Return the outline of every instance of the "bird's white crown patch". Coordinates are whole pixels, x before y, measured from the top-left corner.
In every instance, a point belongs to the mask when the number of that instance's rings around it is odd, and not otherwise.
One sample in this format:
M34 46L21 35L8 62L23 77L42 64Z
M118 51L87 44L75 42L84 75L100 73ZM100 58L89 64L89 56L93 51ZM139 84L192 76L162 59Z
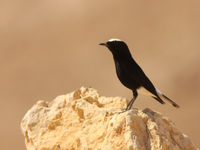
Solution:
M123 41L119 39L111 38L113 39L108 40L108 42L119 41Z

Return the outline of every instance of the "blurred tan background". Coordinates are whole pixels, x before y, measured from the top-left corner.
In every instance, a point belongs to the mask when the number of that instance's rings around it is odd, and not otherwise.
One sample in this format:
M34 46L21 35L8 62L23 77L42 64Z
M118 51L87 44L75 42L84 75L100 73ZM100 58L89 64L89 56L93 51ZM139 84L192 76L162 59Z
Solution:
M98 45L100 42L104 42L111 38L119 38L127 42L135 59L156 86L168 96L178 103L182 108L176 109L168 105L161 105L153 99L146 96L140 95L133 106L142 109L147 107L160 112L172 119L178 128L191 138L195 145L200 146L200 132L199 128L200 124L200 28L200 1L196 0L175 0L164 1L156 0L152 1L142 0L129 0L125 1L113 0L108 1L104 0L99 1L85 0L36 0L32 1L28 0L0 0L0 7L0 92L0 109L1 125L0 132L1 150L7 150L14 149L25 150L24 139L20 130L20 121L28 109L39 99L47 100L51 100L59 95L68 93L82 86L90 86L97 89L101 95L110 96L121 96L131 99L131 91L122 86L116 77L114 65L111 53L105 48Z

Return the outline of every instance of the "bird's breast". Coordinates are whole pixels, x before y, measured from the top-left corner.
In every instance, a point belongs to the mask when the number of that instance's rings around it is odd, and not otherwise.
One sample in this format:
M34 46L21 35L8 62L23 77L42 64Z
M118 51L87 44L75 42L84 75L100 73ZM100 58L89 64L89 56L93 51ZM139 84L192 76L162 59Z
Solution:
M138 82L134 80L134 75L129 74L126 70L125 67L127 67L124 63L123 65L116 61L115 63L116 69L116 71L118 78L123 85L128 88L132 90L135 89L137 89L139 87Z

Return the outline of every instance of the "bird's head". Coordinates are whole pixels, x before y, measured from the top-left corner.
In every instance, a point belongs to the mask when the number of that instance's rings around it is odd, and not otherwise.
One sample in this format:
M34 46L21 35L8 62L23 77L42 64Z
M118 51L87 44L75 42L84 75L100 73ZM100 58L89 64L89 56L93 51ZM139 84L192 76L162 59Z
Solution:
M112 39L108 40L108 41L104 43L100 43L99 45L105 46L111 51L113 55L124 55L122 54L129 55L130 53L128 47L125 42L119 39Z

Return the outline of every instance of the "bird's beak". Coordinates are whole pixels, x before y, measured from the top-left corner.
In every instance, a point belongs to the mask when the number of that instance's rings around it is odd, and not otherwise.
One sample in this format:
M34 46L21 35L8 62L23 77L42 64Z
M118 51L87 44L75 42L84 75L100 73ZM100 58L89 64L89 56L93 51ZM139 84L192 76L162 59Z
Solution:
M107 44L105 43L101 43L98 45L106 46L107 48Z

